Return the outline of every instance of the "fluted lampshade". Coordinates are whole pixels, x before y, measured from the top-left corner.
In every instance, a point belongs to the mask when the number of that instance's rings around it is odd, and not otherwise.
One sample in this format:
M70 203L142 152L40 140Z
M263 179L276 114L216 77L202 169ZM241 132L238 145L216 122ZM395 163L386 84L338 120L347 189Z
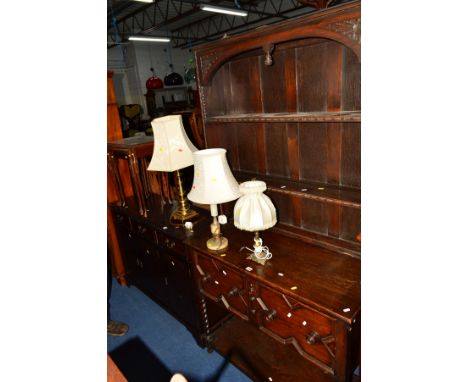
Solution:
M154 171L161 171L170 172L188 167L194 163L193 154L197 149L192 143L188 137L184 129L181 115L171 115L154 119L151 124L153 130L154 142L153 156L147 170Z
M197 151L193 153L194 163L194 178L191 190L187 195L188 199L194 202L202 204L219 204L235 200L241 195L239 191L239 186L232 173L228 165L226 157L226 150L221 148L214 148Z
M248 181L240 184L239 188L242 195L236 203L234 210L234 225L239 229L253 232L265 230L274 226L277 221L276 214L276 210L269 197L262 193L266 190L266 183L262 181Z
M259 231L265 230L274 226L277 221L276 214L276 210L269 197L263 194L266 189L266 183L262 181L248 181L240 184L240 190L242 195L236 203L234 209L234 224L238 229L253 232L255 232L253 250L247 247L241 247L251 252L250 259L260 264L264 265L266 261L272 258L272 254L267 246L263 246L263 241L259 235Z

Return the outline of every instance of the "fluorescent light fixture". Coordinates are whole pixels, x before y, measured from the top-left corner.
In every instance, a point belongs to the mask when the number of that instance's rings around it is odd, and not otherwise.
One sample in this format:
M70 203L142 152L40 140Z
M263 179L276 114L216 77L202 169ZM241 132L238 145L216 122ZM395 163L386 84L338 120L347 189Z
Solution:
M200 4L200 9L204 11L226 14L238 16L242 16L244 17L248 15L247 11L241 10L237 10L232 8L228 8L211 5L204 4Z
M135 36L130 36L128 39L132 41L140 41L159 42L169 42L171 41L170 38L158 37L153 37Z
M133 0L135 1L147 3L151 3L155 1L153 0Z

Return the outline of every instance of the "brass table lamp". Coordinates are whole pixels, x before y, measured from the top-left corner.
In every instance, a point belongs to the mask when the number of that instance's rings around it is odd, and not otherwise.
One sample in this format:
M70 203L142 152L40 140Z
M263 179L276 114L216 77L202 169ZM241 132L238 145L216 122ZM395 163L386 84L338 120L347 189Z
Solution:
M187 221L198 221L199 215L196 211L192 209L190 204L186 197L186 192L184 188L182 176L180 170L194 164L193 153L198 150L192 143L188 137L184 129L181 115L171 115L163 117L154 119L151 123L154 139L154 145L152 158L147 170L150 171L156 171L175 172L175 178L177 190L177 198L178 204L176 209L171 213L170 222L175 225L182 225Z

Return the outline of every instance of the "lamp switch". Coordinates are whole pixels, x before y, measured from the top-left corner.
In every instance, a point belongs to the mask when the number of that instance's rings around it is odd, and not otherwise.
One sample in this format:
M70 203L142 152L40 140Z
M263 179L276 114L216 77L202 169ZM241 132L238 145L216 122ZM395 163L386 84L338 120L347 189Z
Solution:
M224 225L225 224L227 223L227 217L224 215L219 215L218 217L218 221L219 223Z

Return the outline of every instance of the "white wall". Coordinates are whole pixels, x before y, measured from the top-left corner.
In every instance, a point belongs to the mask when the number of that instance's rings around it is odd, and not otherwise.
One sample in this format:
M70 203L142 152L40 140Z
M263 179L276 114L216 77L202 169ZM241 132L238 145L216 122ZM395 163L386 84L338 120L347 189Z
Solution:
M107 59L108 69L114 70L114 83L116 90L116 97L119 105L134 103L142 105L145 114L144 117L147 117L146 102L144 95L146 92L146 88L145 84L147 79L152 76L150 68L153 67L156 75L164 80L165 75L171 72L170 65L172 61L174 71L184 76L184 69L189 67L189 59L195 56L187 49L184 50L170 47L170 44L164 43L134 42L130 43L112 48L107 50ZM164 94L169 98L172 92L177 100L182 93L175 91ZM162 105L161 96L159 93L157 101L158 105ZM190 86L195 89L197 85L192 82Z

